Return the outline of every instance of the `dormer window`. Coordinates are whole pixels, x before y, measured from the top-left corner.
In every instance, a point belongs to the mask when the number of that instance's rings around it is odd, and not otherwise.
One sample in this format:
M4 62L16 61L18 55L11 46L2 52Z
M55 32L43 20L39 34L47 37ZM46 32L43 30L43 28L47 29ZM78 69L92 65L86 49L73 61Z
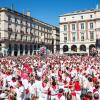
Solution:
M83 16L81 16L81 19L83 19Z
M90 19L91 18L94 16L90 15Z
M64 18L64 21L66 21L66 18Z

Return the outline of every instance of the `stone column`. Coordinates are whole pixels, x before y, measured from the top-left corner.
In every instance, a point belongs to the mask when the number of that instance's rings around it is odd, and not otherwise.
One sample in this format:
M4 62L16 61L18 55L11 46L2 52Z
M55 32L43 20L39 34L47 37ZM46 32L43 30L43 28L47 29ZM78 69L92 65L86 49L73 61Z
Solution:
M30 55L30 46L28 44L28 55Z
M6 56L7 54L7 45L5 43L1 43L1 49L3 56Z
M86 47L86 51L88 54L89 57L89 47L90 46Z
M12 52L11 51L11 56L14 56L14 44L11 44Z
M63 54L63 44L60 44L60 54Z
M77 52L80 52L80 45L77 45Z

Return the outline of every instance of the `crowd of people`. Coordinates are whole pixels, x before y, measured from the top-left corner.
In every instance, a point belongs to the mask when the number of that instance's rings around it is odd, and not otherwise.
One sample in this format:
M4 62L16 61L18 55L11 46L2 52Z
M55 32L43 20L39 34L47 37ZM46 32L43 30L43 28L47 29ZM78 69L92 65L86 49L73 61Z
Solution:
M32 58L32 56L28 56L10 57L0 58L0 100L100 100L100 57L98 56L93 57L91 56L76 56L56 55L51 55L47 56L44 58L38 55L34 55Z

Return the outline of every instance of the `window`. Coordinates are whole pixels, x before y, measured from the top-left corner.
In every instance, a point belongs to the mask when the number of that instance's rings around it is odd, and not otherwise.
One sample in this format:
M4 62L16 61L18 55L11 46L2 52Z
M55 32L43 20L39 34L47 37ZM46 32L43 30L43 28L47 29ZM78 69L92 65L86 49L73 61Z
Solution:
M67 25L64 25L64 31L67 31Z
M15 34L15 41L17 37L17 34Z
M15 20L16 25L18 22L16 17Z
M81 19L83 19L83 16L81 16Z
M21 41L23 39L23 35L21 33Z
M72 30L75 30L75 24L72 24Z
M75 34L76 36L76 32L72 32L72 41L75 41L76 39Z
M32 23L30 23L30 28L32 28Z
M64 42L67 42L67 37L64 37Z
M21 20L20 23L21 24L24 22Z
M64 21L66 21L66 18L64 18Z
M81 29L84 29L84 23L81 23Z
M43 27L39 26L39 30L43 29L41 28Z
M67 42L67 34L64 34L64 42Z
M28 28L26 26L26 33L28 33Z
M90 32L90 41L93 41L94 39L94 32Z
M28 22L26 20L26 26L28 26Z
M84 41L84 33L81 33L81 41Z
M91 18L94 16L90 15L90 19Z
M93 29L93 23L90 23L90 29Z
M8 17L8 21L12 22L11 21L11 16L9 15Z
M26 37L26 42L27 40L27 35Z

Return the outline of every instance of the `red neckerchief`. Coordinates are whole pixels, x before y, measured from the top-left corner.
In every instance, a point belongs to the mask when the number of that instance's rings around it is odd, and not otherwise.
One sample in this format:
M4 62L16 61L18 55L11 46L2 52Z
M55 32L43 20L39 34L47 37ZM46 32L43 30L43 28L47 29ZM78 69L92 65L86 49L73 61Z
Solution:
M57 95L58 99L60 100L60 99L62 95L62 93L61 93Z
M56 88L57 87L52 85L52 87L55 91Z

